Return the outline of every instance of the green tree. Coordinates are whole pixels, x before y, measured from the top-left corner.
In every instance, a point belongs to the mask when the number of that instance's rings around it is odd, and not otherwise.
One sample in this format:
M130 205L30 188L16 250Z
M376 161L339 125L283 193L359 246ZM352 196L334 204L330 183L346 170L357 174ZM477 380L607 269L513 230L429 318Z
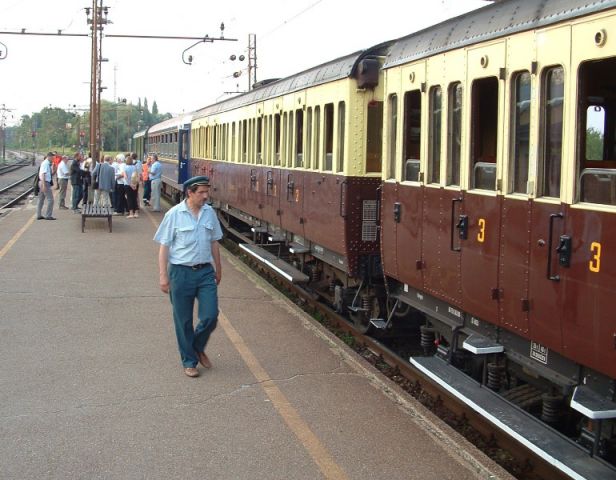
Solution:
M586 160L603 160L604 140L604 136L602 132L592 127L587 129L586 138Z

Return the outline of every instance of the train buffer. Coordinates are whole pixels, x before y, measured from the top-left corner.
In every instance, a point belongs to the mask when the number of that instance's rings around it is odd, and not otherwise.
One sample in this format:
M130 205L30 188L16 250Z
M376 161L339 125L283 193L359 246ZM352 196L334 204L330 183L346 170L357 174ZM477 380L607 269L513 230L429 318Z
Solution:
M89 205L84 205L82 209L81 228L83 234L85 231L85 224L86 218L107 218L108 221L109 233L112 233L112 211L110 207L104 207Z
M304 283L308 282L309 278L308 276L291 265L258 245L244 243L239 245L241 249L248 253L257 260L275 271L289 281L293 283Z
M571 478L591 480L601 480L616 479L616 471L605 463L590 456L582 447L563 437L528 413L509 402L471 378L439 357L411 357L409 362L421 372L444 388L451 394L489 420L497 427L505 431L520 443Z

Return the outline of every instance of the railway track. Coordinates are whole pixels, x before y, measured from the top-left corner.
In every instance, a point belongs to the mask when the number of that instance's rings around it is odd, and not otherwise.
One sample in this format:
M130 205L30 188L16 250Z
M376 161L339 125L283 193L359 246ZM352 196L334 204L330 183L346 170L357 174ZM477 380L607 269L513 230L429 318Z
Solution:
M517 478L524 480L556 480L572 478L501 429L495 428L494 424L414 367L408 360L408 351L398 345L389 345L387 337L378 339L362 333L351 321L321 302L318 295L286 280L248 255L240 255L240 250L237 246L238 242L252 242L248 236L228 229L229 237L237 239L228 246L249 265L304 309L347 343L372 364L451 426Z
M8 165L0 166L0 175L14 171L31 164L30 161L23 161L23 160L17 162L13 164Z
M0 190L0 211L6 208L9 208L28 196L33 190L32 184L34 177L38 174L31 174Z

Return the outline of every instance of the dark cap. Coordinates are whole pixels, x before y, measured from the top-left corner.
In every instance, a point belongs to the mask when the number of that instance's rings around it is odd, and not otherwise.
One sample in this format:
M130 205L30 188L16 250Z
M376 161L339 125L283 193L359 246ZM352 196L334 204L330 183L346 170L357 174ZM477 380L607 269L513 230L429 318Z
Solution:
M184 182L183 186L185 191L192 186L196 185L201 186L210 186L209 177L205 176L195 176Z

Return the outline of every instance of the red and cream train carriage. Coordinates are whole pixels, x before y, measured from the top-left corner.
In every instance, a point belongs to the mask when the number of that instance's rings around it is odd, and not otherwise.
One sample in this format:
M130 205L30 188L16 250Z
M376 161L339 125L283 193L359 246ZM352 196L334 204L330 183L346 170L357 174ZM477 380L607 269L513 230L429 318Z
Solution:
M431 329L425 329L425 344L434 339L445 359L469 367L488 356L495 372L500 365L520 380L533 384L549 395L544 409L559 417L557 397L592 421L616 417L616 315L613 308L616 295L616 58L616 2L557 1L537 2L509 0L466 14L394 42L385 63L384 180L382 199L382 261L391 296L425 313ZM589 426L585 436L597 445L614 444L614 436ZM434 364L418 358L411 361L429 374ZM479 369L477 379L486 383L486 374ZM492 386L498 390L501 381L492 376Z
M364 279L362 290L370 294L370 277L380 277L377 219L377 192L381 177L382 89L380 67L385 46L346 56L284 79L268 82L247 93L199 110L192 120L192 173L210 175L213 185L212 198L231 226L239 222L252 228L258 243L287 246L294 261L309 262L312 258L320 261L316 271L311 271L310 279L319 278L339 292L336 296L339 309L343 307L342 291L356 286ZM267 254L267 245L243 245L247 252L267 262L291 281L307 281L308 276Z

